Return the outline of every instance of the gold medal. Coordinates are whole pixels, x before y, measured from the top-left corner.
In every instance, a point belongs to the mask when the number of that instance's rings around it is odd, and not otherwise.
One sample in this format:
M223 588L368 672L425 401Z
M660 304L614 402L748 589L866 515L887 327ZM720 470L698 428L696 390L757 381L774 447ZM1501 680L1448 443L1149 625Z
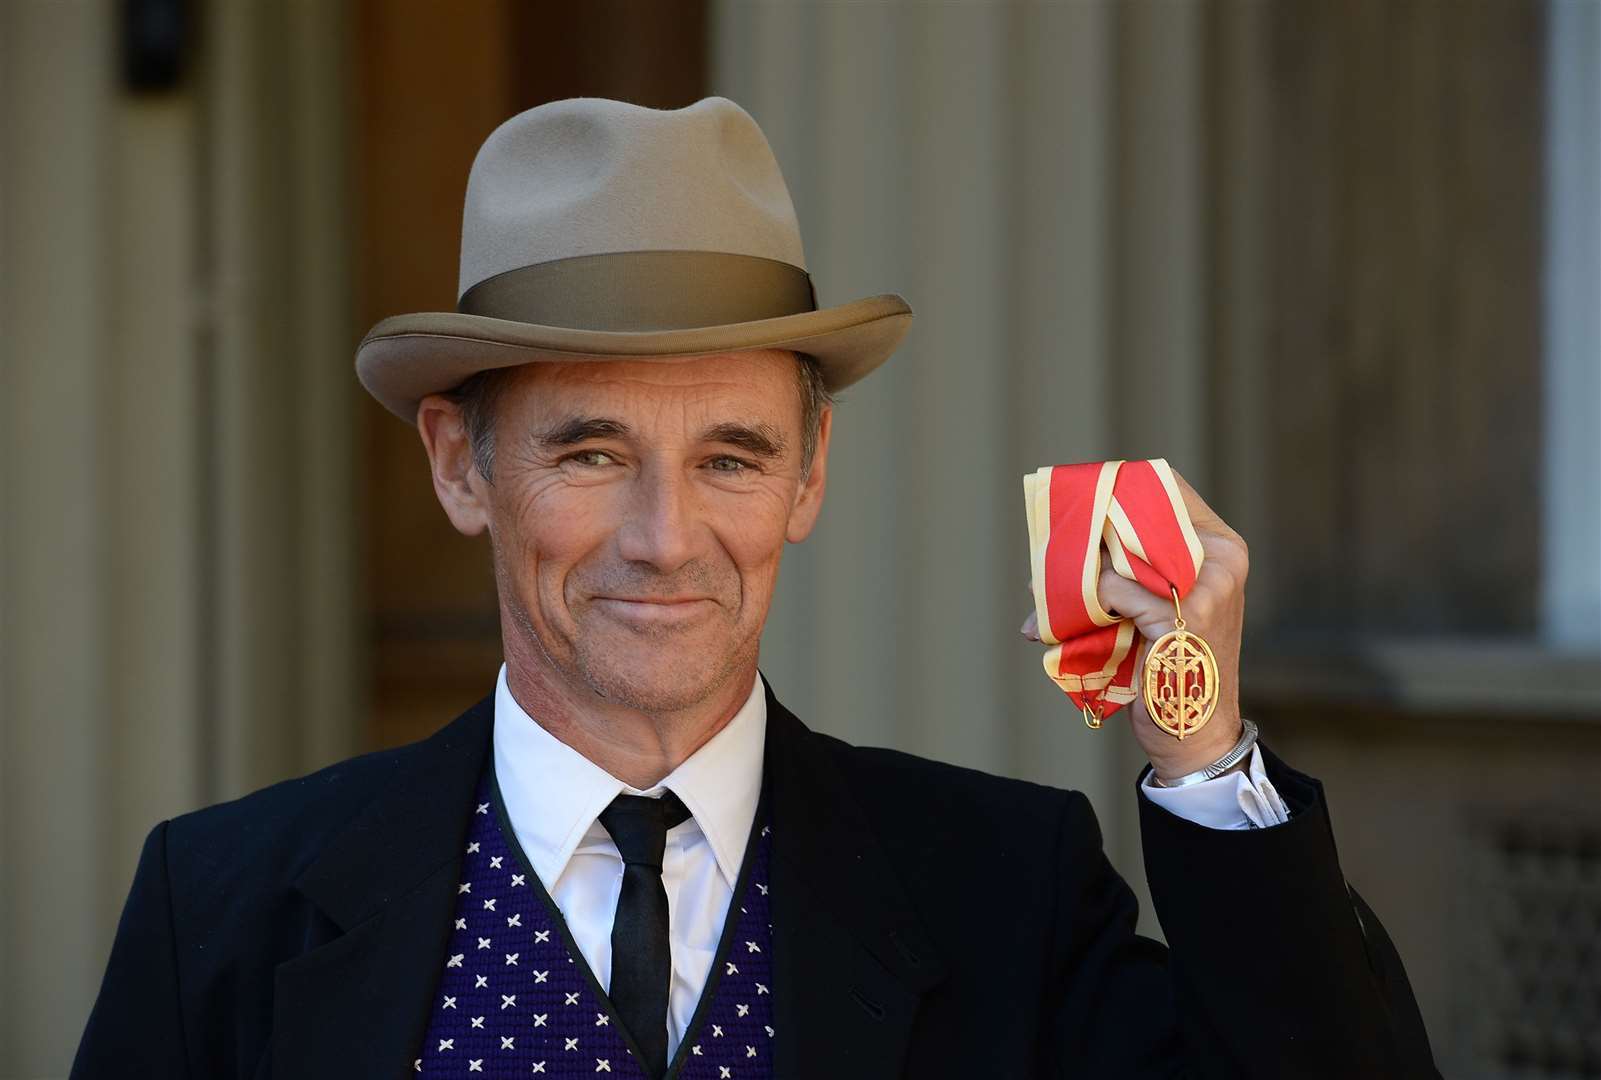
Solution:
M1203 638L1186 630L1180 609L1177 589L1171 587L1175 605L1175 628L1154 642L1145 660L1143 685L1146 708L1153 721L1166 732L1180 739L1201 729L1210 719L1218 700L1217 667L1213 652Z

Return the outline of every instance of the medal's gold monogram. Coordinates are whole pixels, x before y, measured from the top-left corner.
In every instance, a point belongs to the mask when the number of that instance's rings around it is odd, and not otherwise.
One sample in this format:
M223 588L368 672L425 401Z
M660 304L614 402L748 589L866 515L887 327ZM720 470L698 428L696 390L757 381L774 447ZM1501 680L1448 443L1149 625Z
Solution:
M1175 607L1175 628L1154 642L1145 660L1143 685L1146 708L1153 721L1166 732L1180 739L1201 729L1210 719L1218 700L1217 667L1214 655L1204 638L1186 631L1175 588L1173 592Z

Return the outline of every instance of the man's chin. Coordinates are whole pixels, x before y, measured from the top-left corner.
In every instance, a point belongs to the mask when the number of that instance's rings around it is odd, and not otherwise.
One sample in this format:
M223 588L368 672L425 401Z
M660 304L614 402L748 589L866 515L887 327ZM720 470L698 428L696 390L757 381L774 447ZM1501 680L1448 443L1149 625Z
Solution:
M608 655L604 658L581 658L580 663L586 682L597 695L614 704L649 713L679 712L699 706L725 685L735 666L731 663L707 664L707 656L718 656L726 660L727 655L701 649L684 650L676 649L658 649L645 656Z

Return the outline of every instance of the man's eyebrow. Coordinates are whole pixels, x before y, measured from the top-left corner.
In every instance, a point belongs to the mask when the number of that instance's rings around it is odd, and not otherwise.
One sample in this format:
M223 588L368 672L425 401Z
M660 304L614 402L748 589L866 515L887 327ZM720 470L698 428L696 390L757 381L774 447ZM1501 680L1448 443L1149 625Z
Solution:
M573 445L595 438L624 438L630 433L629 427L621 421L604 417L580 417L567 418L552 428L534 435L532 440L538 445L548 449Z
M747 424L732 422L724 422L707 429L701 434L702 441L723 443L734 446L758 457L777 459L782 457L787 445L783 435L773 426L765 423Z

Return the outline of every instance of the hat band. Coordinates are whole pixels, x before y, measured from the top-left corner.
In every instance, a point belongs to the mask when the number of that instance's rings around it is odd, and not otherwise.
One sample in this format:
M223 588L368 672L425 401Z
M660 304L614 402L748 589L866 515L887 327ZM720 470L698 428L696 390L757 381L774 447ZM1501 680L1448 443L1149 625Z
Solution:
M774 318L816 310L815 292L808 272L787 262L754 256L710 251L633 251L569 257L510 270L485 279L465 291L457 305L461 313L542 325L586 330L634 332L690 329Z

